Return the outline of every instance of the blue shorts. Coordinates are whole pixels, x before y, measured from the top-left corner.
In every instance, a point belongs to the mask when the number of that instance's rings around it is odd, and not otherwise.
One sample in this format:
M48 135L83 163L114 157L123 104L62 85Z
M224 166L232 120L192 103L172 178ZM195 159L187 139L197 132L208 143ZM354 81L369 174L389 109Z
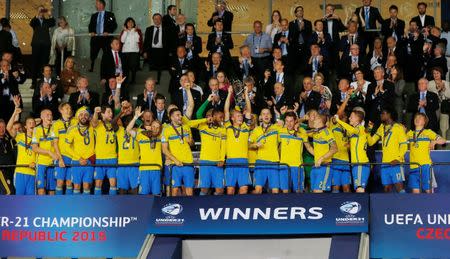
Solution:
M330 191L331 189L331 177L330 173L331 169L330 166L322 166L318 167L312 167L310 175L311 179L311 189L314 190Z
M367 184L370 174L370 165L358 165L352 167L353 184L355 190L360 187L362 188L366 188Z
M278 163L262 160L257 160L255 164L255 170L254 179L255 177L254 185L257 186L265 186L266 182L267 181L268 181L268 185L270 189L276 189L280 188L280 180L279 167Z
M170 166L165 165L164 168L164 184L167 186L169 186L171 182L171 177Z
M64 167L64 168L57 166L56 168L55 166L56 175L56 179L59 180L70 180L71 178L71 172L70 167ZM63 160L65 165L69 165L71 164L71 160L70 158L66 156L62 156Z
M350 165L343 165L343 163L350 163L347 161L340 160L336 159L332 159L332 163L339 163L339 165L331 165L332 179L332 186L341 186L350 185L351 183L350 169Z
M399 165L383 165L381 168L381 180L383 185L385 186L403 182L405 179L403 168L403 166Z
M90 161L89 159L86 166L78 166L80 165L79 161L72 160L71 177L73 178L71 179L73 184L79 184L86 183L91 184L93 181L94 168L91 165Z
M194 168L193 166L180 166L182 167L177 166L173 166L172 169L172 186L175 187L179 187L183 186L187 188L193 188L194 186L194 177L195 173Z
M242 166L237 166L229 165L231 166L226 165L225 176L225 182L227 187L234 187L237 185L240 187L249 185L251 184L251 180L249 172L248 163L248 159L244 158L234 158L232 159L228 159L226 160L226 164L232 164L241 165L242 163Z
M224 186L224 171L222 167L218 167L217 164L218 162L207 161L205 160L199 160L202 165L200 168L198 187L201 188L223 188Z
M422 190L430 190L430 182L432 174L432 170L431 165L422 165L421 167L420 165L421 171L421 178L420 176L420 172L419 168L411 169L408 179L408 187L411 189L420 189L420 184L422 184Z
M35 185L36 177L32 175L29 175L16 172L14 175L14 186L16 190L16 195L35 195Z
M292 184L292 190L295 192L304 190L304 183L305 177L303 169L303 167L294 167L290 166L290 179L289 176L289 172L287 166L280 166L279 170L280 180L280 189L283 190L290 190L290 184Z
M96 180L103 180L106 175L108 179L115 178L116 178L116 167L97 167L99 166L95 167L94 178ZM96 164L99 165L105 164L110 165L116 165L117 163L117 159L96 159Z
M38 163L37 168L37 177L36 175L37 181L36 188L39 189L45 189L48 191L54 191L56 187L56 185L55 172L54 167L50 167L45 165L39 165Z
M161 172L158 170L145 170L143 171L139 171L139 184L140 182L139 190L139 194L146 195L151 194L156 195L160 195L161 191Z
M136 166L118 167L117 170L117 188L120 189L126 190L133 189L137 188L139 183L139 170L138 165L134 165Z

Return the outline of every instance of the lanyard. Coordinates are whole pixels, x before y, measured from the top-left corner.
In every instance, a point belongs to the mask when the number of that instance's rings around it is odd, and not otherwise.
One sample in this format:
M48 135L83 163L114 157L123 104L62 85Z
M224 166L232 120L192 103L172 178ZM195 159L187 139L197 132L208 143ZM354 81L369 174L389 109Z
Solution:
M171 125L177 135L180 139L180 143L183 144L184 144L184 142L183 137L184 139L184 133L182 125L181 128L181 135L180 133L172 123Z

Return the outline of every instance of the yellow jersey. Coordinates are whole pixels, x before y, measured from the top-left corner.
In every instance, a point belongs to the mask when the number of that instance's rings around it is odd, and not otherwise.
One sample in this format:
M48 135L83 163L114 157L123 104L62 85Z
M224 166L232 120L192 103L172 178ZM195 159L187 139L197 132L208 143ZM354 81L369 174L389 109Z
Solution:
M365 163L369 162L367 154L367 140L368 134L365 129L363 125L361 125L354 127L338 119L337 121L346 131L347 135L350 139L350 145L351 163Z
M113 159L117 158L117 143L116 134L114 130L110 124L106 124L102 121L100 121L94 131L95 135L95 147L96 159Z
M281 128L279 125L273 124L264 130L262 126L256 127L252 132L250 136L250 143L260 143L263 145L257 149L257 160L262 160L272 162L279 162L279 154L278 150L279 138L279 132Z
M53 138L51 136L50 128L44 128L42 125L35 127L33 133L32 144L36 144L41 148L48 151L54 152L53 142ZM37 154L37 164L42 165L52 165L53 161L52 157L46 154Z
M183 125L176 127L170 124L163 128L161 140L162 143L168 143L171 154L176 158L183 163L193 163L193 157L189 142L192 138L190 127L186 125Z
M123 126L119 126L118 130L116 133L117 138L118 154L118 164L135 164L139 163L139 144L136 138L138 136L137 135L134 137L127 133L124 127Z
M282 128L279 133L280 143L280 163L287 164L292 167L296 167L300 166L303 162L303 144L308 142L308 137L305 130L303 128L299 128L297 132L294 130L290 131L286 128Z
M430 152L430 143L436 140L441 137L429 129L418 130L410 130L407 134L409 144L410 152L410 163L417 163L421 165L431 165L432 163ZM409 166L413 169L419 166L416 164L412 164Z
M330 127L335 139L338 151L333 155L333 159L336 159L348 162L349 160L349 140L345 129L338 124L332 123Z
M62 155L71 158L70 147L65 141L67 132L70 127L76 125L77 121L76 119L72 118L71 120L67 122L61 119L58 120L53 123L51 130L51 135L54 140L58 140L58 147L61 154Z
M368 136L368 141L369 145L375 144L378 140L382 140L382 163L389 163L397 159L400 163L405 161L404 157L408 147L407 144L407 139L404 127L401 124L395 123L392 125L388 125L386 126L383 124L378 128L376 134L373 136Z
M313 142L314 154L314 160L316 161L320 159L322 157L329 152L331 144L336 142L333 134L328 128L324 128L312 133ZM321 162L323 162L324 163L330 163L332 158L330 158Z
M139 159L140 164L156 164L160 166L140 166L138 170L161 170L162 162L162 156L161 137L151 138L145 135L143 131L139 131L136 136L136 139L139 144L140 156L140 161ZM190 150L189 153L190 155Z
M70 145L72 157L72 159L77 161L81 159L88 159L94 155L95 151L95 147L94 130L91 126L85 127L77 124L77 125L70 127L66 136L66 142Z
M227 159L235 159L240 158L247 159L249 158L248 151L249 147L248 143L249 141L250 129L248 125L244 123L238 128L233 127L232 123L228 121L225 123L226 133L226 155Z
M203 123L197 126L199 131L201 139L201 143L200 160L206 161L217 162L224 161L225 157L226 149L226 131L225 127L221 126L217 127L211 126L206 123Z
M32 137L28 137L25 133L20 133L16 135L15 140L17 144L17 156L16 165L28 165L36 162L36 157L35 152L32 151L32 147L31 145L32 141ZM32 175L34 176L36 174L34 169L27 167L16 167L15 172L15 173L19 173L28 175Z

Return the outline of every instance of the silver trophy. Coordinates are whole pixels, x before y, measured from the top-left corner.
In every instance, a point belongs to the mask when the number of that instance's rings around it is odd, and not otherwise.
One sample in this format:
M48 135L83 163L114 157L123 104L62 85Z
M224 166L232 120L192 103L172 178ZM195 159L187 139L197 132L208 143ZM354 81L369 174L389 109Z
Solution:
M245 95L244 97L245 86L242 81L236 79L232 81L232 85L234 93L234 96L236 104L240 106L244 103L245 106Z

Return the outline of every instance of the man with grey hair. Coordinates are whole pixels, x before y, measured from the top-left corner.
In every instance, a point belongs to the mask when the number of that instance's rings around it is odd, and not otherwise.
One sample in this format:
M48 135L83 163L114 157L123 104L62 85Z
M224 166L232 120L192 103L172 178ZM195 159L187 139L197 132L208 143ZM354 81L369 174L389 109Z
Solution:
M374 69L373 73L375 81L370 84L366 96L366 101L367 119L375 124L376 128L380 122L380 115L382 110L386 108L392 108L394 101L395 96L394 91L394 87L393 83L388 81L384 79L385 74L384 67L378 66Z

